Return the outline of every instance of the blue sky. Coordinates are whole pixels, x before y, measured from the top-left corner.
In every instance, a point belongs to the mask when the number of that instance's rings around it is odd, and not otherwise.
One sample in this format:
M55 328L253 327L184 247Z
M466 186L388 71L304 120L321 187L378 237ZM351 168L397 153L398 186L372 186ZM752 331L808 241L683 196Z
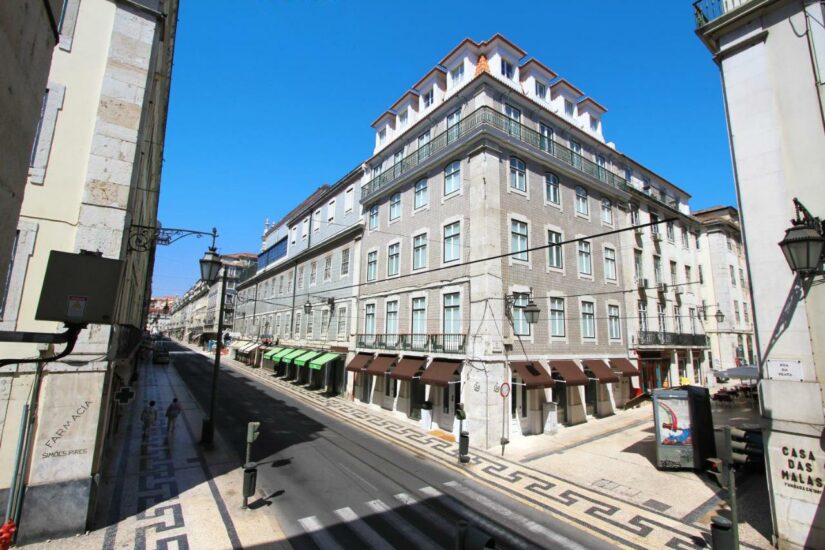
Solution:
M717 204L736 205L718 69L694 33L691 1L620 1L399 2L319 0L238 0L232 3L201 0L181 2L164 159L159 219L167 227L207 230L218 227L220 252L258 252L265 219L277 220L323 183L333 183L371 154L375 135L369 124L466 36L481 42L498 31L605 106L604 133L620 150L692 194L693 210ZM152 294L181 294L199 278L197 262L209 242L189 237L167 247L158 247Z

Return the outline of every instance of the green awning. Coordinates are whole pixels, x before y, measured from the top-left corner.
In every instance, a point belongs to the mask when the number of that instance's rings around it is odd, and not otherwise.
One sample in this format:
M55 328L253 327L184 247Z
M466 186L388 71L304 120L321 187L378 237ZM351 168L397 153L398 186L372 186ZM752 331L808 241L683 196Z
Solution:
M273 356L285 348L277 347L276 347L267 351L263 356L264 359L272 359Z
M276 362L278 362L284 358L287 355L295 351L295 349L293 348L285 348L270 357L270 359Z
M309 360L321 354L323 352L314 351L310 351L299 357L294 360L294 364L301 367L305 366Z
M308 366L313 369L319 370L328 363L340 357L340 354L336 353L325 353L311 360Z
M303 349L296 349L289 354L281 357L281 362L288 365L292 363L294 359L295 359L306 353L309 350Z

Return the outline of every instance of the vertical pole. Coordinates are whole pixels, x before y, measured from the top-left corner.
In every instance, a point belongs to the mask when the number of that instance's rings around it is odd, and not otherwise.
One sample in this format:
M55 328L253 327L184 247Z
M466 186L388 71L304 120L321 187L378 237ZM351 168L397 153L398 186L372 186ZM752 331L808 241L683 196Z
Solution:
M217 393L217 386L219 374L220 360L222 345L223 317L226 277L226 269L223 265L222 270L221 284L219 301L218 322L214 362L212 377L210 404L208 420L202 435L202 443L209 445L213 444L214 430L215 408Z
M13 513L15 509L18 482L21 475L21 463L26 436L29 412L29 405L24 403L21 419L14 465L11 482L9 487L7 505L5 517L6 521L13 518Z
M730 426L724 426L724 432L725 442L728 456L727 459L731 461L725 461L725 465L728 470L728 483L729 503L731 510L731 518L733 534L734 548L738 550L739 546L738 523L738 510L736 488L735 472L732 468L732 439L731 430Z

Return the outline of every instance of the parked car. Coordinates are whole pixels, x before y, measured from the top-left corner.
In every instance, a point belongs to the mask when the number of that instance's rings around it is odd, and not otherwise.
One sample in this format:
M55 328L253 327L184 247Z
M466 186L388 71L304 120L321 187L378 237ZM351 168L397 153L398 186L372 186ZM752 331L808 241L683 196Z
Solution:
M168 350L164 347L158 347L154 349L152 359L153 363L160 364L167 364L170 362L170 358Z

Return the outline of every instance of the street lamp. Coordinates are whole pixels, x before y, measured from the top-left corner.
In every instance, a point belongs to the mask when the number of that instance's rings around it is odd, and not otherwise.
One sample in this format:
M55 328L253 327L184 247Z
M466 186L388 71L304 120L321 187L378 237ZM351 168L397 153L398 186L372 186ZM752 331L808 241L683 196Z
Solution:
M305 303L303 307L304 311L305 314L308 315L310 314L312 309L312 305L308 298L307 303Z
M218 319L213 370L212 377L211 393L208 418L204 419L202 424L201 443L208 446L212 445L214 437L214 427L215 409L222 343L224 305L227 269L221 270L221 260L213 244L200 261L201 275L204 282L211 286L217 281L219 272L221 272L221 283L219 300Z
M817 217L812 216L796 197L793 201L795 208L795 219L791 219L792 226L786 230L785 237L779 244L792 271L803 276L818 274L823 261L822 253L825 246L825 224Z
M717 309L717 311L714 316L718 324L724 322L725 317L724 313L720 309L718 304L715 305L701 306L700 305L697 309L700 316L706 318L707 312L707 308L713 307Z
M532 325L537 323L541 312L540 308L535 303L532 296L532 292L530 291L527 304L523 309L523 314L527 323ZM512 323L511 311L515 304L517 294L505 295L505 303L506 313Z

